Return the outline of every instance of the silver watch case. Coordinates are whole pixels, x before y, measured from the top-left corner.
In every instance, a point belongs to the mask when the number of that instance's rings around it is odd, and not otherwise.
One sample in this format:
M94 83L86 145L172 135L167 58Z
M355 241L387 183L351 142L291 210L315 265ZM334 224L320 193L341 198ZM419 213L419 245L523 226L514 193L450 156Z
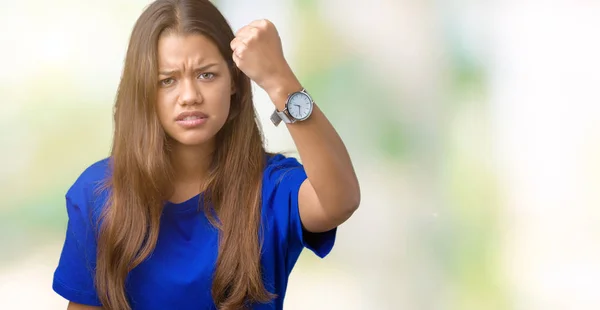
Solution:
M302 90L292 93L288 97L286 101L285 107L283 111L279 111L275 109L270 118L272 122L277 127L282 121L287 124L291 124L299 121L303 121L309 118L312 113L314 106L314 102L312 98L308 92L303 88ZM288 111L288 105L290 104L290 100L296 93L300 93L308 97L310 102L310 110L304 118L297 119L290 115Z

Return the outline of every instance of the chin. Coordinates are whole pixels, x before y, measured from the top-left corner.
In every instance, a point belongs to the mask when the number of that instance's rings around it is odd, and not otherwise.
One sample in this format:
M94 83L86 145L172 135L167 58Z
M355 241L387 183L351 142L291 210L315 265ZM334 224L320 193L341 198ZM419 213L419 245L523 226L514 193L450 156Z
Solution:
M172 135L172 139L179 144L185 146L200 146L205 145L213 141L215 137L215 134L208 134L205 132L191 132L187 133L183 133L178 135Z
M190 138L178 140L178 141L181 145L193 147L195 146L199 146L206 145L211 142L214 141L214 136L210 138Z

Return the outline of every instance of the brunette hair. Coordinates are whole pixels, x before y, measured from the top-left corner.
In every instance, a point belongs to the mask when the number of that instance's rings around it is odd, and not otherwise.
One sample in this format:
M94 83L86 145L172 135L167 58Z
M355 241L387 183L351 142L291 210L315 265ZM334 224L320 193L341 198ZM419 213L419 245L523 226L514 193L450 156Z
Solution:
M169 159L169 140L156 115L156 97L158 80L157 65L157 46L159 38L166 31L182 35L193 34L204 35L216 45L229 66L235 91L231 97L230 115L222 129L218 132L209 177L205 182L203 200L204 211L219 231L219 250L212 287L212 298L219 309L240 309L252 303L264 303L276 297L265 289L261 274L259 229L261 214L261 190L262 174L267 156L263 144L260 126L253 106L250 79L232 63L230 43L235 36L226 19L209 0L158 0L149 5L141 15L134 26L127 51L123 72L117 94L114 115L115 128L110 160L111 175L105 180L104 187L110 190L106 206L100 219L95 280L97 291L104 308L114 310L131 309L125 290L125 281L129 272L145 260L155 248L159 232L159 224L164 205L172 193L172 166Z

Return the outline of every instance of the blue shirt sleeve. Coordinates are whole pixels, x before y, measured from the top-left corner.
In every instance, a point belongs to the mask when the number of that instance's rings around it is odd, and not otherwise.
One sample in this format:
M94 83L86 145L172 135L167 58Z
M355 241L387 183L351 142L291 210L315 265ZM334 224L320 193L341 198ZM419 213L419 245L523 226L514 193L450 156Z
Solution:
M322 258L328 255L334 246L337 228L321 233L312 233L304 229L301 220L299 212L298 197L300 186L308 178L303 166L294 157L285 157L280 154L278 154L269 159L266 170L266 174L264 182L267 189L270 203L278 223L283 229L283 235L286 236L288 264L290 267L294 265L303 248L307 248Z
M84 186L76 182L66 195L66 206L68 217L68 222L65 240L57 269L55 271L53 281L53 290L66 299L73 302L86 305L97 306L101 306L95 289L94 282L96 259L96 242L92 207Z

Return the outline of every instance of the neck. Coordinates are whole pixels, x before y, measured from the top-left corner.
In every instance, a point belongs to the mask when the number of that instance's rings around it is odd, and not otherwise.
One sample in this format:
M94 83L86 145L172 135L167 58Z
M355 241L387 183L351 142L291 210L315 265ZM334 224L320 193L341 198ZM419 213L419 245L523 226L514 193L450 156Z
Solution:
M171 148L170 157L174 173L175 183L198 184L203 180L206 179L212 159L212 155L214 150L214 141L204 145L196 146L188 146L177 143L173 143Z

